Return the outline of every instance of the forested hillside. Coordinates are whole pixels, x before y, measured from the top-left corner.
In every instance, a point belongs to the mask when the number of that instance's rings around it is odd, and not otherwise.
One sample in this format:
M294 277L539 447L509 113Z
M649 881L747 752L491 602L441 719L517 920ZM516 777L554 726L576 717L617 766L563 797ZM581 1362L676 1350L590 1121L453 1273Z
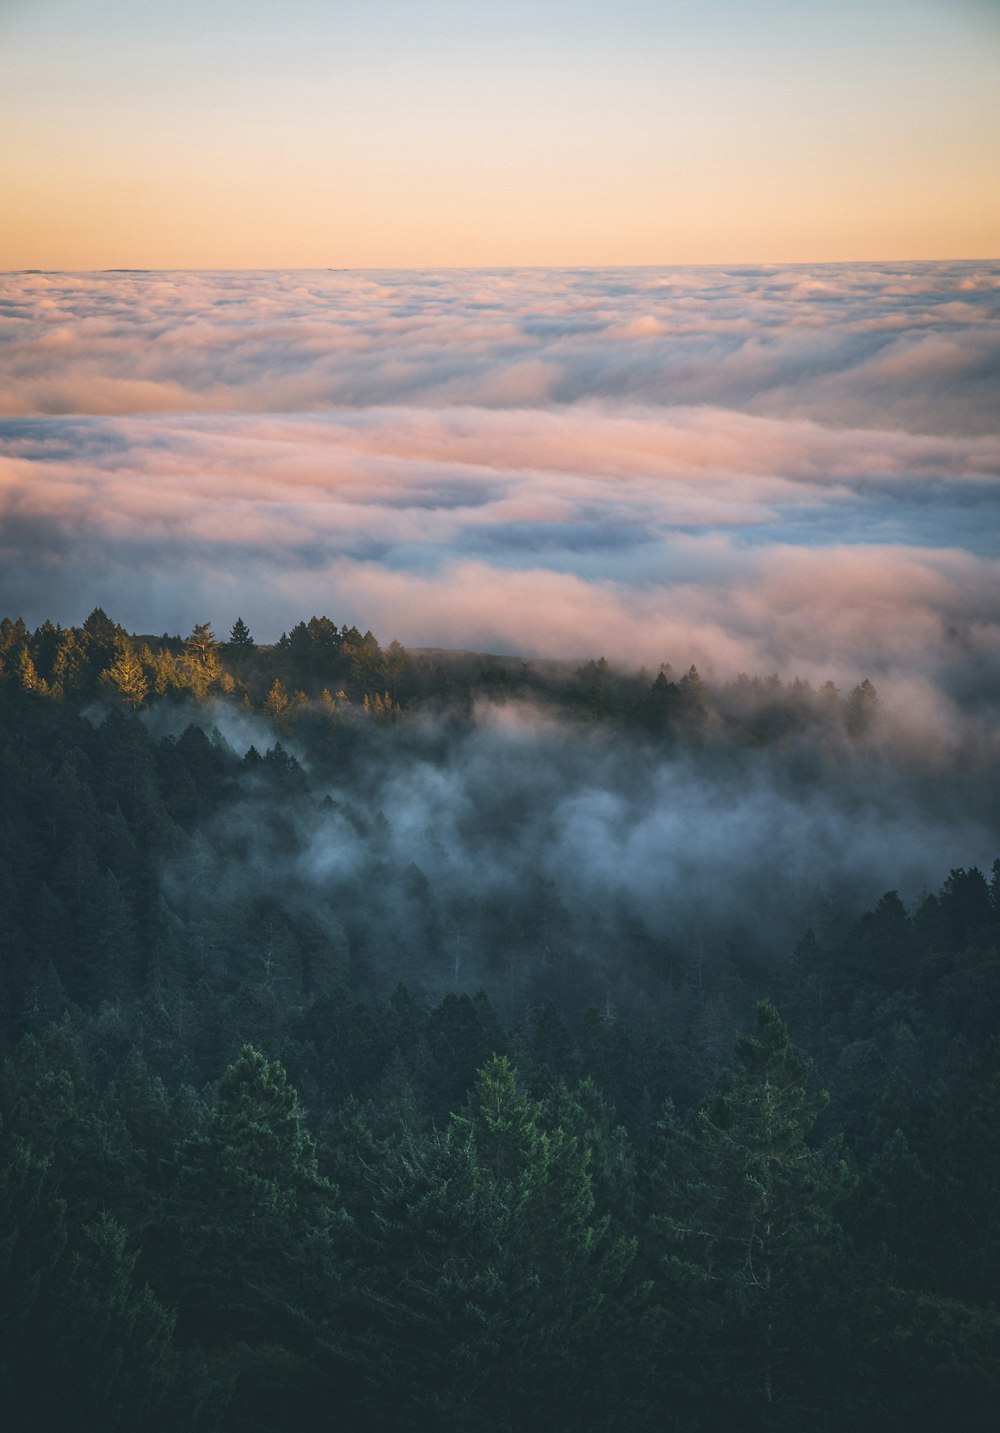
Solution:
M80 629L0 623L0 1146L0 1393L9 1429L53 1433L302 1433L335 1427L354 1433L574 1433L994 1429L1000 1384L1000 865L966 856L1000 840L993 748L927 743L863 676L847 691L766 675L713 683L680 661L679 672L411 651L318 617L270 646L258 646L242 621L220 642L206 623L185 637L130 635L98 609Z

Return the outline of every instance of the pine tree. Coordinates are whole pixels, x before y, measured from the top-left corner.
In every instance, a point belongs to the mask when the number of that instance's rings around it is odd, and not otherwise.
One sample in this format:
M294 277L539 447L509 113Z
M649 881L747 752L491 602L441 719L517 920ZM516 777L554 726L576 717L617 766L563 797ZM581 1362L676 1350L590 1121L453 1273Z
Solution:
M111 645L120 629L101 607L94 608L84 622L82 630L93 642Z
M247 651L255 648L256 644L247 625L242 618L238 616L231 630L229 640L229 647L238 651Z
M65 1284L55 1308L53 1357L49 1372L55 1416L46 1423L52 1429L100 1428L111 1433L127 1433L149 1426L172 1389L172 1317L147 1287L139 1287L135 1275L136 1254L129 1250L125 1228L105 1214L84 1230L79 1249L69 1259Z
M185 1225L184 1252L189 1281L183 1292L182 1316L208 1339L257 1336L306 1323L310 1301L323 1296L323 1277L332 1279L333 1238L344 1225L334 1202L334 1191L319 1174L314 1144L304 1129L297 1097L281 1065L248 1045L226 1071L202 1128L184 1144L178 1154Z
M276 677L262 705L262 711L272 722L279 723L289 707L289 697L279 678Z
M149 681L141 661L128 638L121 637L116 639L116 661L102 673L101 680L108 689L133 712L142 706L149 691Z
M25 643L28 637L28 631L23 619L19 617L15 622L5 616L0 622L0 654L6 655L14 653Z
M66 1201L58 1195L54 1170L25 1141L9 1139L0 1129L0 1378L5 1426L20 1433L134 1433L138 1430L177 1433L204 1426L199 1418L202 1391L195 1368L179 1364L172 1346L172 1318L147 1287L141 1287L135 1276L136 1259L122 1226L105 1214L82 1227L68 1215Z
M870 735L875 725L879 710L879 701L876 689L867 677L853 689L846 703L846 724L848 732L854 740L861 740Z
M209 623L195 624L195 626L184 642L184 651L181 665L187 683L197 700L204 700L213 686L217 685L221 679L222 671L219 659L219 644Z
M927 1257L930 1208L930 1180L902 1131L898 1128L873 1159L852 1200L854 1212L852 1227L865 1242L876 1247L883 1244L891 1255L896 1279L907 1288L919 1288L921 1272L929 1274Z
M593 1148L559 1124L546 1125L543 1108L521 1089L516 1071L505 1056L494 1056L479 1073L463 1114L454 1120L456 1136L471 1137L480 1169L488 1175L509 1218L499 1265L505 1294L494 1336L502 1341L497 1378L490 1401L492 1427L512 1430L547 1429L561 1422L577 1428L605 1427L623 1394L614 1369L622 1324L634 1310L624 1284L635 1251L630 1241L613 1235L608 1216L595 1217L593 1188L589 1170ZM582 1125L587 1121L581 1109L575 1111Z
M61 631L52 666L52 681L53 691L62 697L71 697L80 693L87 684L87 656L84 644L74 629L69 628Z
M84 1001L93 1002L106 998L117 998L133 993L137 975L136 966L139 949L133 905L125 884L110 869L100 877L81 915L80 963L77 978L79 991Z
M182 690L185 682L185 675L177 658L168 648L158 647L155 651L151 651L149 665L153 689L157 695L163 695L168 692Z
M51 1283L65 1249L67 1238L65 1202L56 1196L56 1182L48 1161L40 1158L25 1141L12 1138L0 1124L0 1294L0 1387L8 1416L16 1418L16 1410L29 1408L35 1392L34 1384L41 1376L37 1331L44 1322L46 1301L51 1297Z
M177 1198L167 1240L179 1325L184 1337L210 1350L236 1346L243 1351L236 1364L237 1382L228 1429L265 1428L271 1433L296 1433L325 1426L322 1417L339 1399L337 1386L343 1376L343 1360L331 1346L331 1331L342 1296L340 1274L349 1225L333 1189L319 1173L315 1148L304 1128L297 1097L281 1065L247 1045L219 1082L217 1096L196 1130L177 1150Z
M120 1118L102 1107L87 1053L68 1016L59 1023L46 1026L38 1037L26 1035L0 1070L0 1105L4 1108L11 1138L24 1140L49 1157L59 1193L76 1225L91 1221L118 1198L127 1181L127 1168L130 1152L127 1132Z
M353 1136L352 1149L364 1153L370 1192L371 1219L351 1273L359 1294L361 1336L354 1341L354 1359L367 1371L369 1426L394 1433L410 1433L414 1429L467 1430L507 1429L504 1411L496 1402L496 1376L507 1350L504 1341L508 1302L502 1270L511 1213L494 1181L481 1169L472 1140L457 1129L420 1136L408 1131L389 1145Z
M738 1040L729 1083L683 1126L669 1115L661 1129L660 1156L651 1181L648 1241L659 1258L657 1282L671 1354L662 1371L676 1397L691 1397L707 1427L776 1428L826 1427L845 1391L852 1351L863 1345L866 1302L865 1273L854 1265L836 1212L854 1184L847 1168L833 1148L814 1149L807 1141L826 1098L810 1090L811 1066L797 1054L774 1007L765 1002L758 1007L756 1036Z
M86 665L85 690L95 690L99 675L116 659L116 639L125 635L123 629L117 624L100 608L96 608L89 615L78 634Z
M35 663L27 646L23 646L20 650L17 663L17 671L19 684L24 691L36 695L43 696L48 694L49 689L47 684L38 672Z
M1000 1277L1000 1202L996 1196L1000 1185L1000 1036L994 1035L977 1055L959 1091L959 1098L952 1104L947 1129L942 1132L939 1159L943 1175L941 1248L935 1250L943 1268L941 1277L945 1292L996 1304Z

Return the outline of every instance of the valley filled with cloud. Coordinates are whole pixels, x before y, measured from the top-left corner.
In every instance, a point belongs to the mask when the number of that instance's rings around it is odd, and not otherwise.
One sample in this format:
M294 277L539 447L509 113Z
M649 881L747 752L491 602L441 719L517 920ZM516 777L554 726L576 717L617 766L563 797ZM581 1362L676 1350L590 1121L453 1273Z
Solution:
M411 644L686 668L689 662L725 678L742 670L852 682L867 674L933 725L992 704L1000 652L1000 426L994 400L1000 352L1000 267L971 262L801 267L390 272L4 274L0 283L2 561L0 605L29 621L78 622L98 602L132 630L186 629L207 618L226 630L239 611L264 642L313 610Z

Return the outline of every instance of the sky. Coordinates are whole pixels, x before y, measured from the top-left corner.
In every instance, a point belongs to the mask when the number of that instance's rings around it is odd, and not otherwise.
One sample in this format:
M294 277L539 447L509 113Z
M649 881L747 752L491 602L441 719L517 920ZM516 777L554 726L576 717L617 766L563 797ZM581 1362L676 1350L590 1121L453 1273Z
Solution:
M994 0L647 0L510 0L502 6L446 0L0 0L0 269L592 266L988 258L1000 255L1000 8Z
M1000 263L846 265L842 266L381 272L9 274L0 284L0 612L77 624L98 604L132 631L184 633L208 620L223 637L240 614L262 642L316 613L408 644L638 664L733 677L742 671L851 686L867 675L895 702L934 726L997 711L1000 678Z

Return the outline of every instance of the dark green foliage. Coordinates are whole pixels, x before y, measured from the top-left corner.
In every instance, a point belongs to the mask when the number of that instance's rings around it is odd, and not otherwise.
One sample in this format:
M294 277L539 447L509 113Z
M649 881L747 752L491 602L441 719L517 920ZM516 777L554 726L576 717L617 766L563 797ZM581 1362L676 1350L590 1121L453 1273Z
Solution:
M125 1229L106 1214L83 1226L67 1217L66 1202L58 1197L51 1166L23 1142L4 1140L0 1133L3 1158L0 1189L0 1380L6 1425L23 1433L124 1433L213 1427L211 1389L198 1386L197 1374L173 1348L171 1316L149 1289L139 1284Z
M875 1249L881 1244L889 1253L896 1278L906 1288L919 1288L926 1270L931 1229L931 1182L902 1130L897 1129L873 1159L853 1196L854 1208L852 1224L857 1238Z
M214 1102L206 1111L195 1132L180 1145L176 1158L177 1195L184 1214L177 1236L187 1268L181 1312L182 1323L205 1339L255 1341L270 1338L282 1324L308 1320L311 1300L330 1296L321 1287L334 1276L334 1236L344 1222L336 1209L334 1192L319 1174L314 1146L303 1128L297 1098L280 1065L248 1046L222 1076Z
M237 617L230 632L229 647L238 651L252 650L256 645L249 629L241 617Z
M368 772L421 770L433 784L465 748L473 699L530 696L588 742L623 737L689 762L754 760L758 749L788 754L789 779L808 781L818 759L876 765L884 723L870 682L848 696L766 676L719 687L695 672L625 675L603 660L556 678L506 658L422 658L320 616L296 625L277 647L258 647L241 621L222 648L204 623L186 640L131 638L99 609L78 629L0 622L0 1392L5 1424L17 1433L328 1433L685 1433L993 1429L999 1392L1000 869L960 868L910 910L890 891L864 916L828 888L805 891L795 954L765 939L766 911L750 910L741 929L705 919L665 934L610 906L591 933L548 872L478 890L431 831L416 833L414 859L396 854L408 817L403 781L397 807L364 798ZM213 731L199 700L259 709L277 685L276 730L243 756Z
M698 1391L691 1414L694 1427L789 1428L826 1426L826 1411L835 1400L840 1406L863 1346L871 1299L864 1266L856 1266L838 1215L854 1181L836 1149L814 1147L807 1141L826 1097L811 1091L811 1067L797 1055L774 1008L765 1002L758 1009L756 1036L738 1041L729 1081L685 1123L666 1117L646 1199L654 1291L663 1306L665 1325L685 1355L664 1389L683 1402L691 1401L690 1379Z
M180 1335L231 1367L236 1387L224 1427L293 1429L311 1425L309 1408L335 1394L329 1370L329 1325L340 1302L340 1251L348 1227L333 1190L319 1174L314 1147L303 1127L297 1099L280 1065L247 1046L222 1077L213 1104L200 1114L193 1132L179 1144L165 1225L157 1247L162 1282L177 1305Z
M938 1287L949 1293L989 1304L1000 1310L1000 1076L1000 1037L994 1035L976 1058L957 1091L940 1129L939 1212L931 1248L940 1268Z

